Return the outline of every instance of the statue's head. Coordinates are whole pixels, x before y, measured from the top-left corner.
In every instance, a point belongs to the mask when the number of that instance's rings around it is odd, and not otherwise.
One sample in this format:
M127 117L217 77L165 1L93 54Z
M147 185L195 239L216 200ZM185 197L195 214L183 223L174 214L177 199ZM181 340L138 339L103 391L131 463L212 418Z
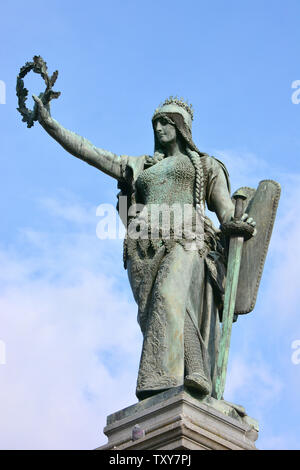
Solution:
M155 143L155 152L161 152L164 144L164 139L179 138L191 149L198 151L198 150L192 140L192 135L191 131L192 127L193 113L192 107L181 99L171 97L166 99L164 103L156 109L152 118L152 122L154 131ZM163 138L160 137L161 127L164 127Z
M166 99L164 103L155 110L152 120L152 122L156 120L160 115L165 114L173 116L177 114L177 118L181 121L183 120L183 124L188 130L191 134L192 123L193 117L193 111L192 106L187 103L183 101L183 99L174 98L171 96L170 98Z

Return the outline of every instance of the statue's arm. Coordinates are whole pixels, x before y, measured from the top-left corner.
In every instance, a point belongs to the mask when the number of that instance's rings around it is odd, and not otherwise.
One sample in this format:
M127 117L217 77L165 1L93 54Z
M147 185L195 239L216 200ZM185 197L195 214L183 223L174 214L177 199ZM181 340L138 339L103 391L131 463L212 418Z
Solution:
M223 170L217 162L212 161L208 173L207 196L207 203L209 210L214 211L216 214L220 223L222 224L231 220L231 219L234 214L234 205L231 199L229 191L227 179Z
M52 118L40 99L34 96L34 99L37 104L39 113L39 122L49 135L53 138L66 150L71 154L97 168L110 176L119 180L122 179L122 169L126 163L125 161L126 157L124 156L119 156L111 152L99 148L95 146L88 140L65 128Z
M221 225L225 224L233 219L235 210L235 207L232 201L229 188L229 182L227 170L224 169L216 160L212 159L211 162L211 166L208 172L208 179L207 204L209 209L215 212ZM247 213L244 213L241 219L244 223L255 227L256 223ZM256 235L256 229L254 229L253 235Z

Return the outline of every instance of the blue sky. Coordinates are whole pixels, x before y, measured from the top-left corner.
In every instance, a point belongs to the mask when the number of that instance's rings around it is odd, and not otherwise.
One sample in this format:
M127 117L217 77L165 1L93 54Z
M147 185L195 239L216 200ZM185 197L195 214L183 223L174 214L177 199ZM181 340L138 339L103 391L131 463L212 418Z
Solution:
M136 402L134 391L142 338L136 323L136 309L122 264L122 243L118 240L99 240L96 236L96 207L103 203L115 203L116 185L109 177L69 155L37 125L28 130L16 110L15 83L19 68L36 54L46 59L49 71L60 70L55 88L63 93L52 105L52 115L64 126L86 137L96 145L119 154L140 155L153 153L152 112L169 95L182 96L194 105L193 138L199 148L222 159L229 170L233 189L243 185L256 187L260 179L274 179L282 184L282 197L255 310L234 324L225 399L244 405L249 415L259 420L261 429L257 447L268 449L299 449L299 405L300 365L292 362L292 342L300 338L299 314L300 286L297 266L299 262L300 138L300 106L292 103L292 82L300 79L299 42L299 1L254 0L170 1L56 1L47 1L7 2L1 6L0 53L0 78L6 85L6 104L0 104L1 211L0 244L0 339L6 345L6 364L0 364L1 448L94 448L107 440L102 432L107 414ZM25 79L25 85L35 95L44 89L41 78L30 74Z

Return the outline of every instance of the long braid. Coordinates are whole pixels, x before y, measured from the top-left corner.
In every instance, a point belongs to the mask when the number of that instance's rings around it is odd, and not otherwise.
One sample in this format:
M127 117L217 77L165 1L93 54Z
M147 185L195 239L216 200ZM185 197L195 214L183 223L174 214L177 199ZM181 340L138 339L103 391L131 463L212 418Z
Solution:
M203 167L201 162L201 158L199 154L193 151L187 146L186 151L192 162L195 169L195 204L197 212L204 217L204 176Z
M186 151L195 169L195 205L198 222L202 228L201 232L203 237L202 240L202 246L197 250L202 257L206 251L204 239L205 241L205 198L204 191L205 183L204 166L202 163L200 154L196 151L192 151L189 147L186 147ZM196 225L196 231L197 229L197 223Z

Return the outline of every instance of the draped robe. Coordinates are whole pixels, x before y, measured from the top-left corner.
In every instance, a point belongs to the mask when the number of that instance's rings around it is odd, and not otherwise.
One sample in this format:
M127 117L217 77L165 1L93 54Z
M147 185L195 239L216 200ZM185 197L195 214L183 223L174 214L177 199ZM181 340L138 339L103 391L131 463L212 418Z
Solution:
M224 250L220 241L218 232L205 215L204 226L204 241L201 249L191 249L189 241L184 238L178 239L166 239L163 235L154 240L150 235L145 239L126 237L124 247L124 258L132 291L138 306L138 320L143 336L143 344L138 376L136 394L141 399L163 390L183 384L185 376L195 373L204 378L210 385L213 396L216 370L216 358L218 350L220 334L220 320L225 278L225 265ZM122 167L123 181L118 185L122 190L121 195L127 194L129 203L140 203L149 208L154 204L180 205L189 204L193 206L195 171L192 163L188 156L172 157L165 158L154 165L149 164L149 157L127 157ZM199 156L204 172L204 186L205 201L210 211L216 211L216 192L229 196L228 174L223 164L211 156Z

